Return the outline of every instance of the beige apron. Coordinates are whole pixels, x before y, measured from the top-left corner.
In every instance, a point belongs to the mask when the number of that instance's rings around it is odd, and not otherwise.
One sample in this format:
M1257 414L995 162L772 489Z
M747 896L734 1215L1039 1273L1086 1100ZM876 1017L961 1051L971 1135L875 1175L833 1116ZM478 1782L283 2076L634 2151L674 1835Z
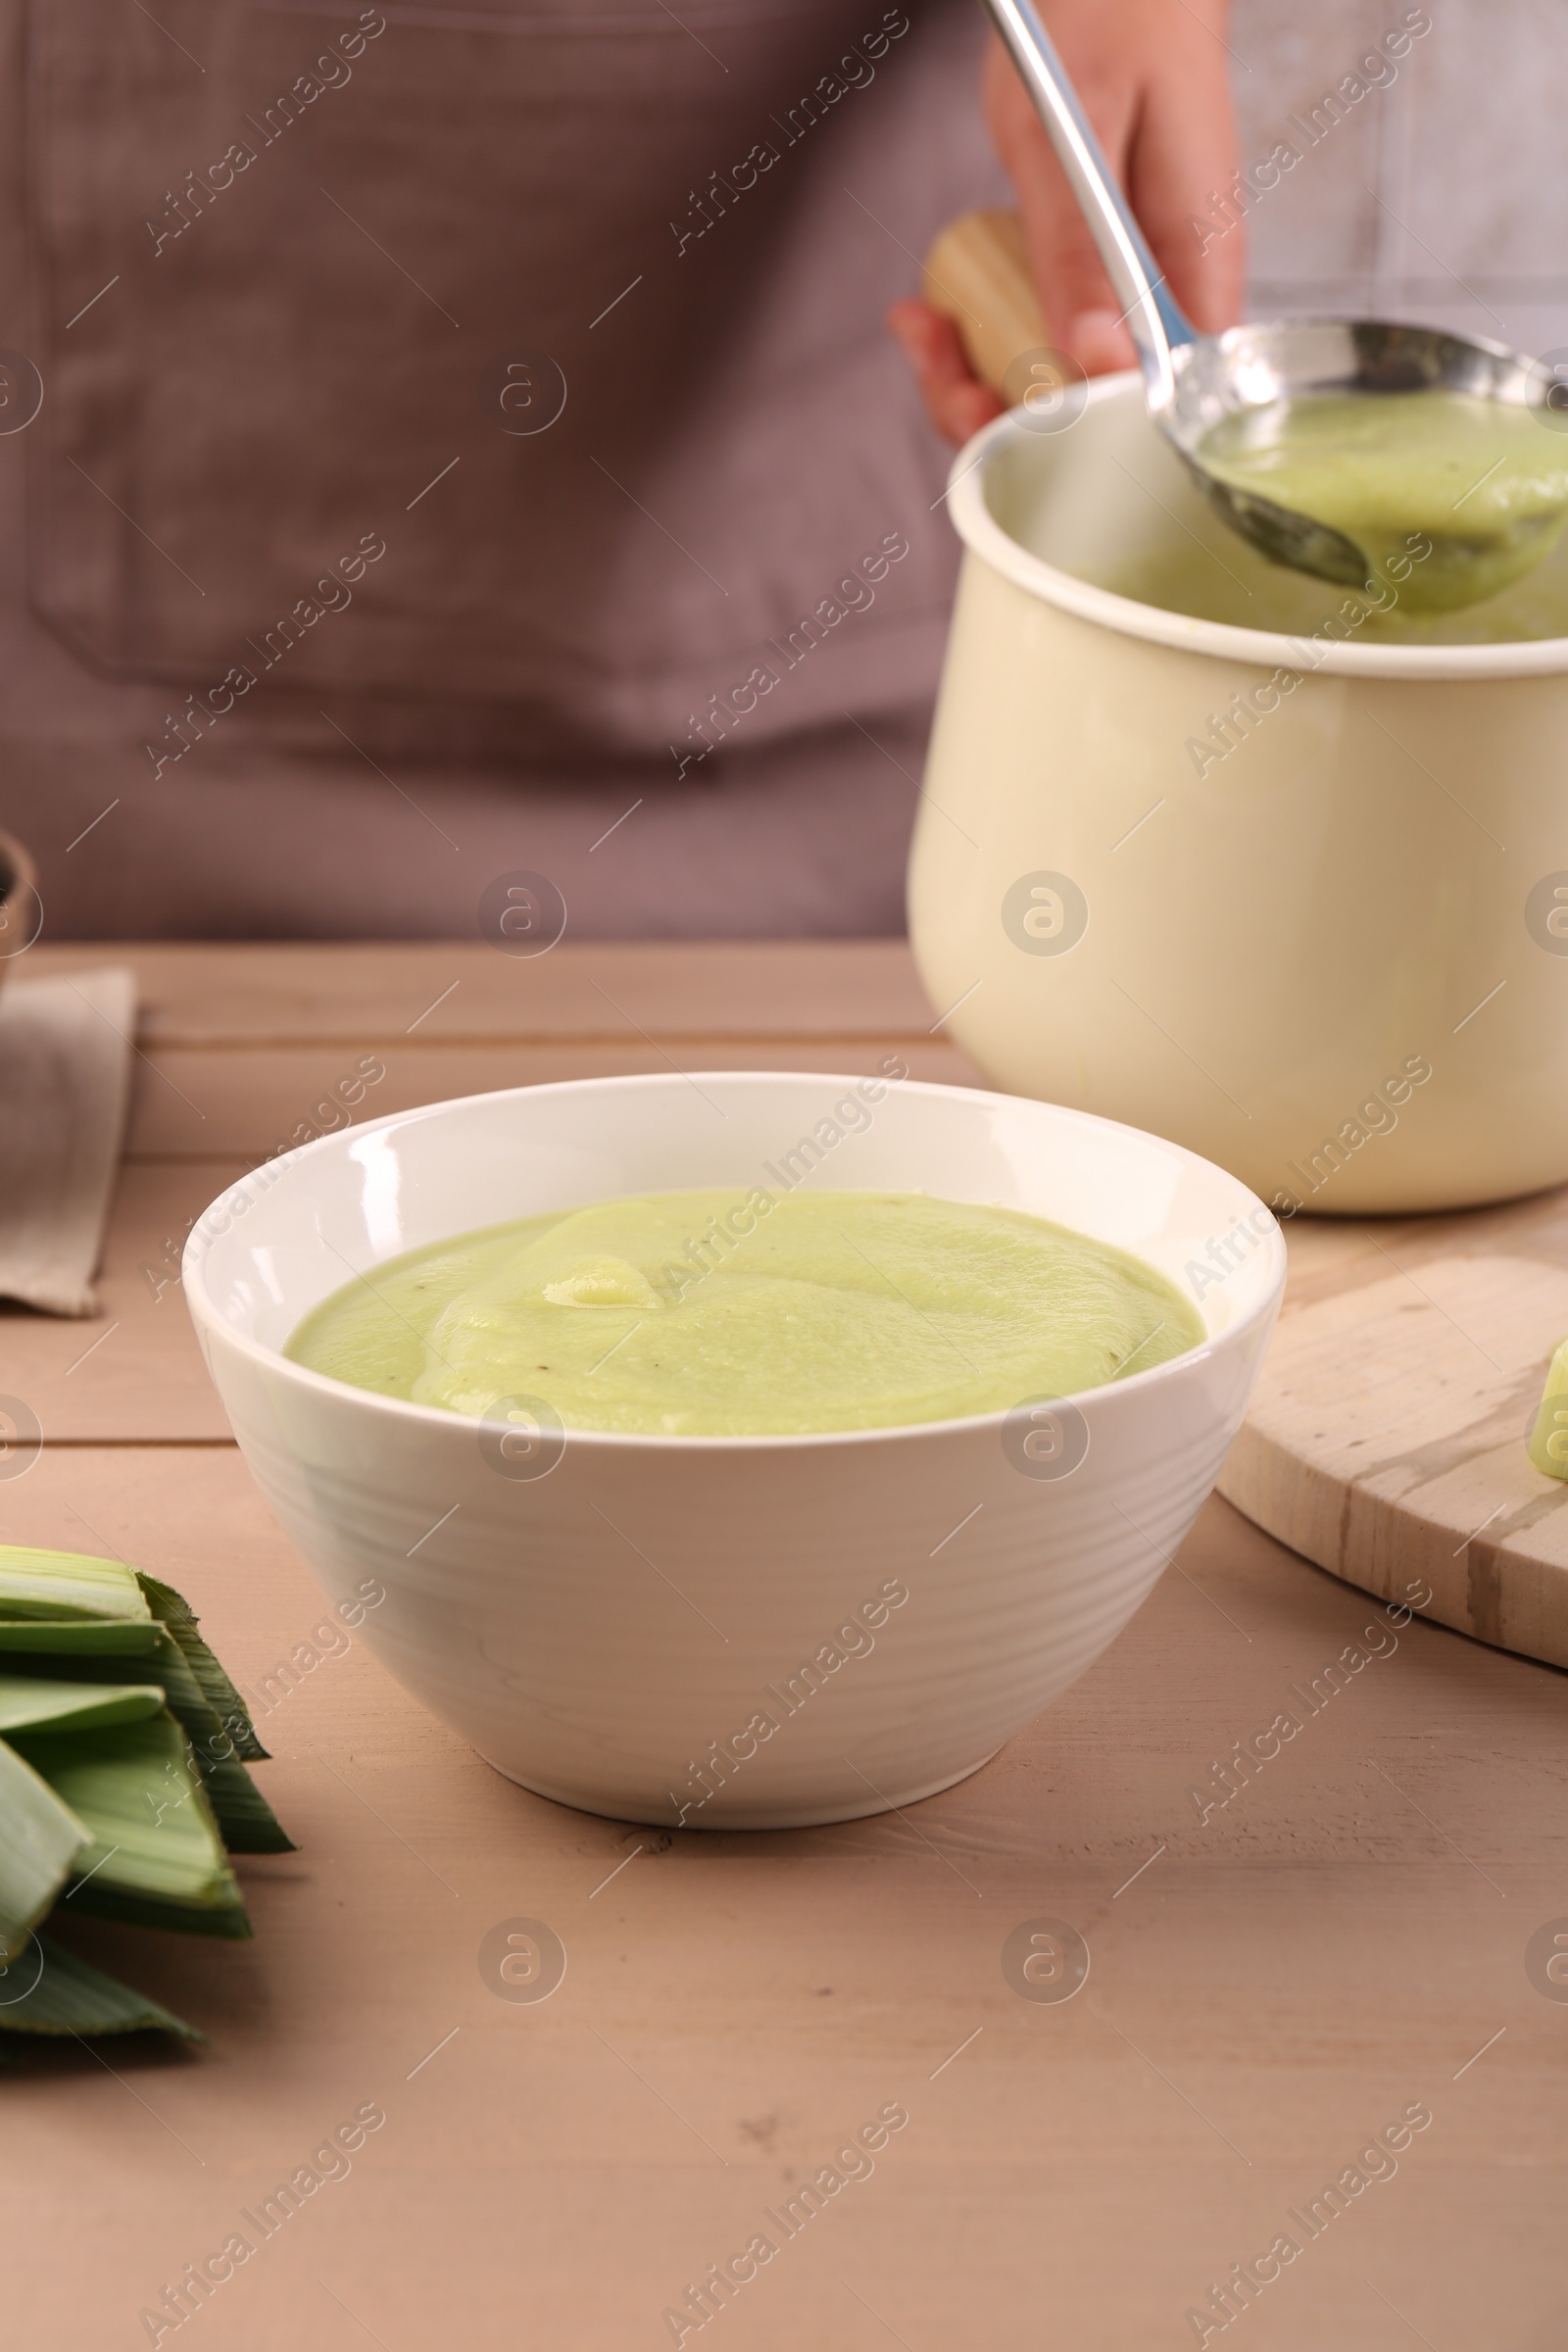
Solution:
M508 865L556 872L579 929L887 928L897 923L903 844L955 564L939 495L945 464L880 325L929 235L951 212L997 192L974 104L977 24L959 0L599 0L592 6L283 6L171 0L152 17L118 0L39 0L19 24L32 317L9 335L42 377L43 409L24 432L0 437L0 489L26 473L25 598L0 616L0 807L41 850L51 932L116 918L105 893L150 892L143 929L469 930L484 883ZM625 843L589 853L603 822L642 796Z

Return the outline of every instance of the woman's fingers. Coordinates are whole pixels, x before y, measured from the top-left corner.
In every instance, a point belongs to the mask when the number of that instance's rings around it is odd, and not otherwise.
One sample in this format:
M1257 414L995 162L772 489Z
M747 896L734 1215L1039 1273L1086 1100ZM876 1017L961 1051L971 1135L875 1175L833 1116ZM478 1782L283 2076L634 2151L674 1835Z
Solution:
M1044 19L1109 162L1177 301L1200 327L1213 332L1239 316L1245 267L1245 229L1239 224L1219 234L1214 199L1229 186L1236 167L1228 76L1226 0L1040 0ZM1093 376L1134 364L1134 344L1085 220L1023 84L1000 39L992 37L983 73L983 102L995 144L1013 184L1049 337ZM895 304L887 322L911 363L932 420L949 439L960 443L1002 410L1000 400L973 375L954 321L921 301Z
M1224 214L1211 209L1211 199L1231 186L1239 160L1229 87L1224 72L1225 53L1216 42L1189 63L1208 69L1153 77L1146 92L1131 152L1126 182L1129 199L1177 301L1201 330L1216 333L1241 316L1247 261L1246 227L1220 228ZM1229 216L1237 220L1242 207L1232 203Z
M1227 186L1235 164L1223 0L1196 0L1175 8L1167 0L1043 0L1042 13L1110 164L1177 298L1199 323L1210 329L1231 322L1239 308L1245 260L1245 232L1207 240L1193 228L1194 218L1207 216L1211 193ZM982 84L987 118L1001 158L1012 180L1052 339L1092 374L1133 364L1133 346L1086 223L1035 110L1000 40L992 40Z
M893 305L885 322L909 361L933 423L952 443L960 444L1002 412L1002 402L990 388L978 380L970 368L955 321L921 300L908 299Z
M1014 188L1044 316L1052 342L1092 373L1134 364L1133 346L1086 222L1031 101L1000 38L991 37L981 82L985 111L994 143ZM1102 146L1117 170L1133 123L1136 90L1131 78L1089 76L1087 51L1075 60L1054 24L1051 25ZM1099 0L1105 16L1120 16L1119 0Z

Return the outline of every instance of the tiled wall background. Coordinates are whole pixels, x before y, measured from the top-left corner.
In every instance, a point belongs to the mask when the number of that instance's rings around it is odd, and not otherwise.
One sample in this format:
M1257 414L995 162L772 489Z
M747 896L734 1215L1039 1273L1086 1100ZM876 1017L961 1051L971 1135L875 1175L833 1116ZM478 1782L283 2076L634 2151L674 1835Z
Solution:
M1372 90L1258 205L1250 218L1252 317L1322 312L1404 318L1486 335L1536 353L1568 345L1568 7L1563 0L1430 0L1431 31L1414 42L1392 86ZM1228 40L1246 158L1262 157L1284 134L1285 118L1331 89L1385 33L1402 24L1408 0L1237 0Z

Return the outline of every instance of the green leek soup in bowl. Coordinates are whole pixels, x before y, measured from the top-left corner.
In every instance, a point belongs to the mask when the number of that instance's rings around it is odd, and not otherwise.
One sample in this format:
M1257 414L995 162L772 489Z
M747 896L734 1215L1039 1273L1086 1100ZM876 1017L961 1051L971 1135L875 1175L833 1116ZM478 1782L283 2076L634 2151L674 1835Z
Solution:
M1206 1496L1240 1419L1279 1304L1285 1250L1273 1217L1241 1183L1174 1144L1058 1106L903 1078L708 1072L536 1087L433 1105L326 1137L240 1181L200 1219L185 1254L185 1297L240 1445L273 1509L334 1599L373 1574L387 1595L364 1630L385 1664L503 1772L543 1794L615 1818L710 1829L801 1827L900 1806L965 1777L1082 1673L1137 1609Z
M606 1202L440 1243L349 1282L304 1320L285 1349L294 1362L376 1393L481 1416L527 1391L566 1428L663 1436L798 1436L1004 1411L1024 1394L1066 1396L1166 1361L1203 1338L1198 1311L1156 1270L1106 1245L1013 1210L895 1194L803 1191L780 1198L760 1186L748 1192L695 1192Z

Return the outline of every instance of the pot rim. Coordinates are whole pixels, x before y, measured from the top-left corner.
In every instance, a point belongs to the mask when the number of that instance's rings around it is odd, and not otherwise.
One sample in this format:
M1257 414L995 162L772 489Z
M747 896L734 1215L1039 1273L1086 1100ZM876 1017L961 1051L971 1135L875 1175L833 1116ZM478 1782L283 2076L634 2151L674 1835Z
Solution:
M984 493L991 462L1002 449L1039 440L1015 409L984 427L959 450L950 471L946 501L955 526L968 551L1032 597L1094 624L1174 650L1267 669L1367 678L1478 682L1568 672L1568 637L1467 646L1351 645L1209 621L1145 605L1079 579L1030 553L997 522ZM1091 380L1087 406L1143 398L1142 377L1133 369Z

